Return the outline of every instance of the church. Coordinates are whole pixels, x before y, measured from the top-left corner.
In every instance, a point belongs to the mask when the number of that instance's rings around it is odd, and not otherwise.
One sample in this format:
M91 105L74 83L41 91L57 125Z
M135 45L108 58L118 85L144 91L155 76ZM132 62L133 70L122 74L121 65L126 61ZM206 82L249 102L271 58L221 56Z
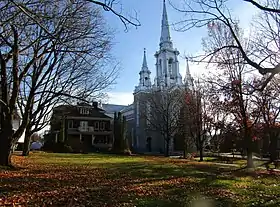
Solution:
M102 108L106 111L106 114L112 117L114 112L120 111L127 119L127 128L131 146L135 151L142 152L163 152L166 146L165 139L163 139L161 134L155 130L149 130L147 126L150 124L145 119L150 116L152 107L148 104L142 104L148 96L148 94L176 89L176 90L185 89L186 85L190 90L193 86L193 80L190 73L189 67L187 62L186 74L183 82L182 77L179 71L179 62L178 57L180 53L173 45L171 37L165 0L163 2L163 10L161 26L161 33L158 51L155 52L155 67L156 75L152 84L151 73L147 63L146 51L144 50L142 66L139 73L139 83L135 88L133 93L134 97L134 101L131 105L127 106L108 104L102 104ZM169 152L173 152L175 150L174 145L174 140L170 140Z

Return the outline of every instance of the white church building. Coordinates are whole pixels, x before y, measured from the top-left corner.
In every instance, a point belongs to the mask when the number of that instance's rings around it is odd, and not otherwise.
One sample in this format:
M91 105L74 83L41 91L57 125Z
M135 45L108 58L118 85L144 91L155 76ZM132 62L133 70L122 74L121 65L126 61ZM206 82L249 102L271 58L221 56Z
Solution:
M184 81L182 80L182 76L179 71L179 62L178 57L180 53L174 46L171 38L167 12L165 0L163 2L163 10L161 26L161 33L159 47L158 51L155 52L156 74L153 83L151 79L151 72L147 63L146 52L144 48L143 62L139 74L139 83L135 88L133 93L134 97L134 101L131 105L127 106L108 104L102 104L102 107L108 115L113 115L114 112L122 112L127 118L128 130L129 130L131 146L135 151L146 152L144 151L160 152L164 152L164 140L158 136L155 137L147 132L145 124L141 120L141 114L143 110L141 110L141 104L139 104L139 100L147 93L152 90L164 90L173 87L184 88L186 85L190 87L192 86L192 79L189 68L187 63L186 73ZM170 147L170 151L173 151L173 146L171 142Z

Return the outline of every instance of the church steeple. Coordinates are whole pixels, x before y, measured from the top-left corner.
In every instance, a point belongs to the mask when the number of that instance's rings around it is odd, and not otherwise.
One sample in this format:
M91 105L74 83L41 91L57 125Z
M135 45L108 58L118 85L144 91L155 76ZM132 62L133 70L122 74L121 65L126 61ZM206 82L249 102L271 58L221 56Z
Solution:
M193 79L191 75L189 67L189 62L187 57L186 59L186 72L185 76L184 81L185 84L188 89L192 90L194 86L193 85Z
M141 69L139 73L140 78L139 79L139 83L137 87L136 85L134 92L136 93L140 91L144 91L151 88L151 81L150 76L151 72L148 67L147 63L146 54L146 49L144 48L143 62L142 65Z
M168 18L167 13L165 0L163 0L163 8L162 21L161 30L160 47L163 48L161 47L166 48L172 48L173 46L171 40L170 32L169 27Z
M146 48L144 48L144 53L142 66L142 70L146 70L144 69L148 70L148 68L146 56Z
M171 40L170 32L169 28L167 12L166 4L165 0L163 0L163 10L161 26L161 33L160 42L159 47L160 45L159 51L155 52L156 64L156 69L155 86L160 88L173 86L175 85L180 86L183 84L182 81L182 77L179 71L179 59L178 61L179 51L175 48L173 48L173 44Z

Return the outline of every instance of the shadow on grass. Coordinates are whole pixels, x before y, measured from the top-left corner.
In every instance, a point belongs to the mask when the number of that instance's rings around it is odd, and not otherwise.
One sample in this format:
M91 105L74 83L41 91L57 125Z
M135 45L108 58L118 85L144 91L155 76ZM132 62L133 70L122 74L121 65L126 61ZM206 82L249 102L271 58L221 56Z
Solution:
M20 199L21 203L28 202L29 206L37 205L58 206L70 206L69 201L74 206L84 205L89 206L176 206L190 206L194 200L203 200L208 199L212 206L241 206L245 203L240 199L236 201L236 196L231 192L231 188L234 183L238 182L238 176L232 175L224 175L225 169L217 166L198 164L191 164L164 159L138 157L134 163L129 159L109 156L111 159L122 159L115 163L106 163L108 156L103 157L104 163L93 163L97 159L102 159L101 155L80 155L48 154L50 156L37 154L28 158L32 164L26 169L12 172L0 173L0 198L15 200L24 197L25 201ZM75 163L68 166L54 162L58 159L82 159L79 164ZM42 164L36 159L48 159L47 164ZM258 190L255 190L254 194L251 195L252 199L257 195ZM90 166L85 160L91 159Z

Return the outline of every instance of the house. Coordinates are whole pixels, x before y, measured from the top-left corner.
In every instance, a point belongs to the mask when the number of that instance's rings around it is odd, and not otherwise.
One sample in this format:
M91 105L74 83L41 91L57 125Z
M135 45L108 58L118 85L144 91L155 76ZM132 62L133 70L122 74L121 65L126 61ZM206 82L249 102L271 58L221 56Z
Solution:
M93 101L92 105L85 103L79 103L76 105L61 105L54 108L50 126L50 133L54 143L61 142L66 143L71 146L74 151L84 151L88 152L92 151L97 148L100 149L108 149L112 147L113 141L113 135L112 118L106 115L104 110L98 107L98 103Z

